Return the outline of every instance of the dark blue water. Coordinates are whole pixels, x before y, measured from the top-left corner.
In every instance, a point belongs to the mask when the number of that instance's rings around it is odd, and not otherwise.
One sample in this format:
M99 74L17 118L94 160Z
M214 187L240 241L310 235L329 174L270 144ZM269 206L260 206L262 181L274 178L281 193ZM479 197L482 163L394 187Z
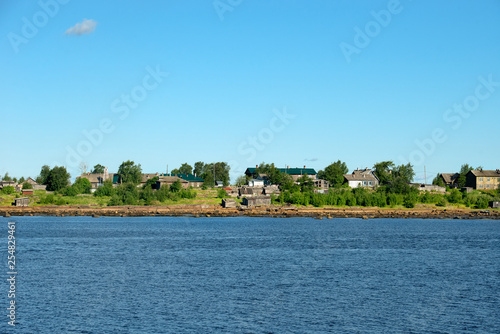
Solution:
M335 220L247 218L164 218L13 217L1 219L2 278L7 276L7 221L15 221L17 246L16 328L9 327L5 316L1 317L0 332L35 333L500 333L500 222L485 220L373 220L339 219ZM3 278L0 285L1 307L6 315L8 285Z

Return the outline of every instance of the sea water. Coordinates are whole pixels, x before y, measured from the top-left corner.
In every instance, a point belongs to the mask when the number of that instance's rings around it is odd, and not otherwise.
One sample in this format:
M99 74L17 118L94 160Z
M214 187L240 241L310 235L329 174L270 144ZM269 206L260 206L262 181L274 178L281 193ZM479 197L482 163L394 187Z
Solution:
M164 217L130 218L104 217L0 217L2 236L3 277L8 278L7 258L8 222L15 223L16 259L15 327L8 324L9 318L4 316L0 324L0 333L35 333L500 333L500 221L486 220L357 219L263 218L210 218ZM1 305L7 315L9 283L4 279L0 285Z

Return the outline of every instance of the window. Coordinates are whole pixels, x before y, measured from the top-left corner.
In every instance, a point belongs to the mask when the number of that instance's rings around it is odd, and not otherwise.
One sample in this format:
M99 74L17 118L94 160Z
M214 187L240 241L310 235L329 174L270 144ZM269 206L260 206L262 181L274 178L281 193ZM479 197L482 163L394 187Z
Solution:
M363 185L366 186L367 185L367 181L363 181Z
M487 183L486 188L490 188L490 184L488 184Z
M372 185L372 181L368 181L368 185L371 186Z
M490 182L490 178L488 176L487 181Z
M480 176L479 181L483 181L483 178L481 177Z

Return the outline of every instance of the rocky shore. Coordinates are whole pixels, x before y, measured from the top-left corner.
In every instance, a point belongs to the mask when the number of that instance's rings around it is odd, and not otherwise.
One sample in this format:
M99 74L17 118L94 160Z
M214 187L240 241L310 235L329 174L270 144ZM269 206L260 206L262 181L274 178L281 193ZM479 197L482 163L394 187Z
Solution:
M338 208L299 208L292 206L270 206L247 209L239 208L223 208L218 205L176 205L174 206L126 206L108 207L86 206L46 206L24 207L0 207L0 216L8 217L13 216L91 216L95 217L104 216L130 217L149 216L176 216L199 217L236 217L240 216L257 217L311 217L319 219L344 218L361 218L365 219L382 218L411 218L444 219L500 219L500 210L477 210L450 208L429 208L401 209L360 207Z

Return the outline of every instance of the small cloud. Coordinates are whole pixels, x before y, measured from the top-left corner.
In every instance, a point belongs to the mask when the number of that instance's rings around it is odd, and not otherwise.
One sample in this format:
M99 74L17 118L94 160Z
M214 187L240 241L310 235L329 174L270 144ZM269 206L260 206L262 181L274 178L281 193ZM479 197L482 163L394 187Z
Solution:
M95 29L97 25L97 21L90 19L84 19L81 23L77 23L72 27L66 30L66 35L75 35L79 36L84 34L88 34L92 33Z
M317 158L306 159L308 158L304 159L304 161L310 162L314 162L320 160Z

